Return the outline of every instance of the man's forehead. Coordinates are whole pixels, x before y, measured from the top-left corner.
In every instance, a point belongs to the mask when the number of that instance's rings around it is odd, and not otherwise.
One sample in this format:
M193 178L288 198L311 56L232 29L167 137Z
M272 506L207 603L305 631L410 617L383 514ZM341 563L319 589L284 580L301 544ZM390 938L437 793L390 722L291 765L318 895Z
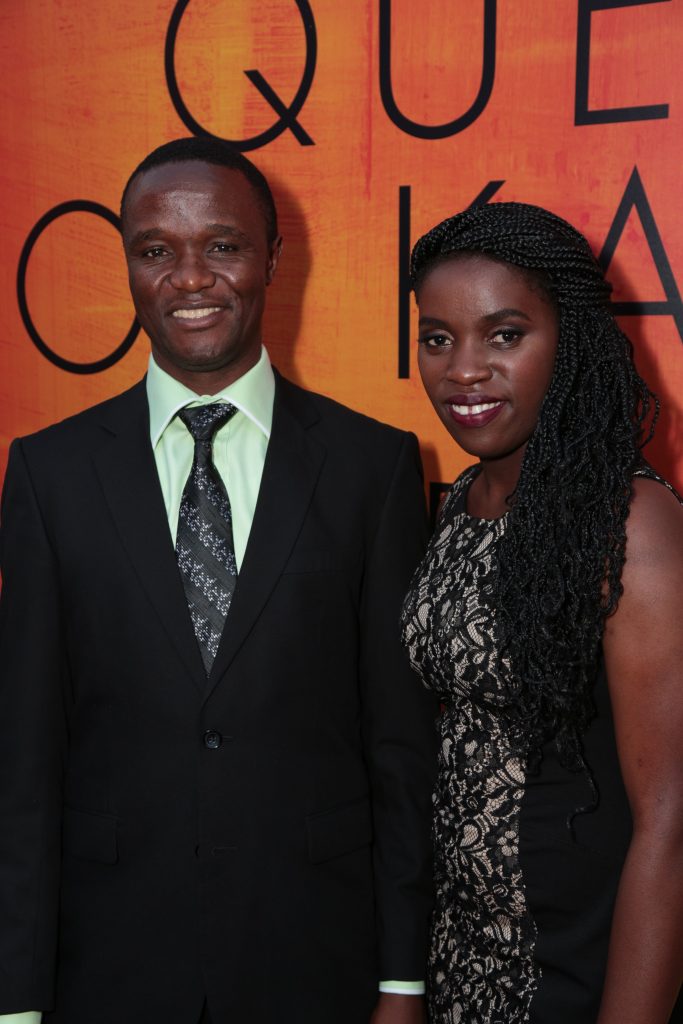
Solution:
M239 223L250 236L262 229L268 236L268 219L259 196L252 184L239 169L193 160L160 164L142 171L132 180L126 196L123 211L123 233L126 238L159 224L158 218L176 218L226 223Z
M184 193L206 194L244 197L253 195L253 187L240 170L197 160L165 163L142 171L131 182L130 195Z

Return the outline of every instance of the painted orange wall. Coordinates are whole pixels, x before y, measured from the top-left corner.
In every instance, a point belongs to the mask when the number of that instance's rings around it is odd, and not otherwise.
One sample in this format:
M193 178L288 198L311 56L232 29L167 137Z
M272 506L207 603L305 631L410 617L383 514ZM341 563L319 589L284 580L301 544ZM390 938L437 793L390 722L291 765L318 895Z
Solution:
M420 388L411 340L410 377L398 379L399 187L410 186L412 241L440 219L469 204L491 180L502 182L494 196L543 204L576 224L600 252L636 168L662 248L655 255L641 221L643 204L631 210L609 269L620 301L665 302L659 315L624 316L623 324L635 343L638 364L666 405L658 438L649 451L654 464L683 488L683 312L670 300L683 273L683 227L679 213L683 143L682 9L677 0L662 0L592 12L589 45L579 46L589 70L587 109L665 106L664 116L577 125L577 22L592 0L434 0L420 5L412 0L310 0L318 47L314 78L296 122L315 144L303 146L290 129L249 154L272 181L280 209L286 252L269 299L266 339L274 362L297 381L420 435L429 480L449 480L467 460L438 423ZM173 14L179 15L173 65L183 103L198 123L219 136L244 140L268 129L280 118L244 72L255 68L288 107L299 87L307 51L300 6L293 0L116 0L33 0L0 8L3 80L0 215L2 226L2 324L0 328L0 472L12 436L30 432L125 388L144 373L149 346L141 334L126 355L104 372L77 375L55 366L34 346L21 319L17 299L17 267L33 225L57 204L83 199L117 211L121 188L130 170L152 147L188 132L172 102L165 72L164 49ZM117 229L91 212L74 212L55 219L36 239L25 274L26 298L33 324L51 350L78 364L103 359L121 343L133 319ZM441 139L417 138L393 123L380 96L380 9L391 12L392 89L399 112L418 124L439 125L464 116L475 100L482 78L484 7L496 13L494 86L480 114L469 127Z

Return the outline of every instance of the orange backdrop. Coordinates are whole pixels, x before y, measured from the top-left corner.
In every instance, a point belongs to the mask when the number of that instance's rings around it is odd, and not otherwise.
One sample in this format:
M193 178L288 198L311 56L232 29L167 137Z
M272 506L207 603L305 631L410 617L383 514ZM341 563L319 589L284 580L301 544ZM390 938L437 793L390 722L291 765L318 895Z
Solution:
M240 142L271 180L280 210L286 251L269 298L266 339L274 362L296 381L419 434L429 481L449 481L467 460L447 436L424 397L414 363L415 313L400 283L409 244L434 223L483 196L537 202L564 216L583 230L608 265L625 328L634 341L638 365L665 404L658 438L649 451L654 465L683 487L683 312L677 282L683 272L683 227L679 213L683 147L680 58L683 47L681 0L618 3L599 0L348 0L32 0L1 5L3 153L0 210L3 228L0 411L0 473L11 437L32 431L123 389L144 373L149 345L140 333L122 357L112 358L130 331L134 318L115 219L121 188L130 170L151 148L174 137L202 130ZM104 361L112 363L97 372L73 372Z

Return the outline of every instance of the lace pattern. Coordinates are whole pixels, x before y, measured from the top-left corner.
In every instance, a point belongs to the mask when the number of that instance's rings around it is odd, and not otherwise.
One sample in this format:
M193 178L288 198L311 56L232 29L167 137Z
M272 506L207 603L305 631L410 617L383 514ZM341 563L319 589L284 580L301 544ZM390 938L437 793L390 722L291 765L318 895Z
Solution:
M403 638L413 664L425 685L438 693L446 708L440 718L439 776L433 799L435 855L436 901L433 917L428 985L430 1020L435 1024L521 1024L529 1019L530 1004L541 974L532 956L537 932L526 903L519 853L519 821L525 781L524 765L513 752L499 712L512 697L506 680L501 678L495 643L495 621L490 601L496 542L505 529L505 520L476 520L465 514L464 497L477 469L471 468L459 477L445 502L439 524L424 559L416 573L403 610Z

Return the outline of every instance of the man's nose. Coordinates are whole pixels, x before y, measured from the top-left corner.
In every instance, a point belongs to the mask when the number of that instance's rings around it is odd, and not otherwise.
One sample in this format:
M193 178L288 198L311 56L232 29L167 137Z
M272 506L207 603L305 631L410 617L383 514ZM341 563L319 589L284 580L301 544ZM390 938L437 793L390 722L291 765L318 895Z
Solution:
M489 361L489 353L484 345L480 341L474 340L465 340L453 345L446 370L446 378L453 383L468 386L490 378L492 373Z
M215 275L201 253L187 253L178 257L170 279L171 283L176 289L188 292L197 292L210 287L215 283Z

